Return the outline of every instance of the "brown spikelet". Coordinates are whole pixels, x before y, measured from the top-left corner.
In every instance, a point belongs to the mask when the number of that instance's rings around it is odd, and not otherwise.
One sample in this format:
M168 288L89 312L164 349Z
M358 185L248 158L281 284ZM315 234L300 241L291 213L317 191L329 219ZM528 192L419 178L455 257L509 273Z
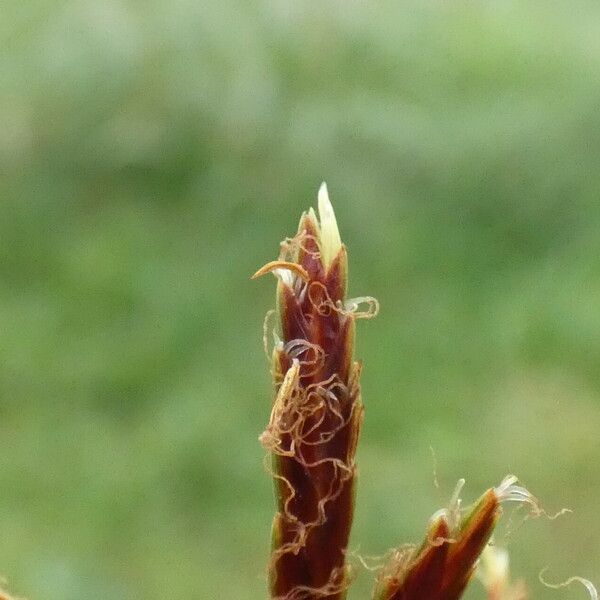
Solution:
M516 485L517 478L508 475L498 487L487 490L472 507L461 514L459 493L465 480L460 481L449 507L438 512L431 520L425 542L419 549L400 554L394 553L379 575L374 594L376 600L458 600L473 577L478 560L486 547L501 514L501 502L510 501L528 504L535 515L539 510L536 499L523 487ZM515 599L525 600L525 593L520 586L513 589ZM492 592L496 582L489 588Z
M346 303L347 271L346 247L341 242L325 187L319 193L320 224L312 210L302 216L297 235L283 242L279 259L258 270L256 276L272 271L277 277L277 304L280 340L273 351L273 372L276 395L268 426L259 439L272 454L272 468L276 491L277 512L273 521L272 548L269 575L272 598L291 600L319 598L338 600L345 598L350 575L344 558L353 517L355 476L355 452L363 415L359 381L361 365L353 360L355 319L365 315L359 312L357 302Z

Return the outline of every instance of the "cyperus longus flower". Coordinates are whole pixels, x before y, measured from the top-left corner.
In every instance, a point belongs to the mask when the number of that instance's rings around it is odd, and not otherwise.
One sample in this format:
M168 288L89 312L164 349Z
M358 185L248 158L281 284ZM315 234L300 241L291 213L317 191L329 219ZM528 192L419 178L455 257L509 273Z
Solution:
M272 597L290 600L305 598L324 598L335 600L344 598L349 576L345 555L353 514L356 446L363 415L359 382L361 364L353 360L355 319L373 317L377 311L376 300L366 297L346 301L347 277L347 251L341 241L334 212L324 183L318 193L319 219L312 209L302 215L296 236L282 242L279 258L260 269L255 277L271 271L277 278L278 337L272 356L272 369L276 393L268 426L260 438L262 443L273 455L272 469L276 488L277 508L272 531L272 554L269 571ZM358 310L366 303L366 311Z
M516 476L507 476L498 487L487 490L472 507L463 512L459 495L465 480L460 480L448 508L436 512L430 521L426 538L419 549L411 548L395 552L379 575L374 594L375 600L459 600L473 575L480 556L486 547L501 514L501 505L506 502L516 502L530 505L534 515L540 512L536 499L524 488L518 485ZM502 600L490 595L491 600Z

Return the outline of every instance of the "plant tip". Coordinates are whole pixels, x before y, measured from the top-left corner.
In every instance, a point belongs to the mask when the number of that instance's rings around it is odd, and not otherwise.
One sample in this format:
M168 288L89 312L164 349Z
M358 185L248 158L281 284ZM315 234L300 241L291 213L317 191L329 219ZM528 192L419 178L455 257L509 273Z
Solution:
M320 221L321 235L321 248L323 263L326 268L329 266L340 250L342 245L336 218L329 196L327 185L324 181L319 188L318 197L318 208Z

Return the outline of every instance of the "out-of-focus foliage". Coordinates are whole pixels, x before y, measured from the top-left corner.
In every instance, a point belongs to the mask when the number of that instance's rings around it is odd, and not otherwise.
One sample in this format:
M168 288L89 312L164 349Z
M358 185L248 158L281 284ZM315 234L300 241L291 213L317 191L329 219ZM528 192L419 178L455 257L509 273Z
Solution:
M535 599L561 596L537 584L537 572L548 564L555 580L575 573L599 580L600 549L597 513L600 484L600 5L590 1L354 2L153 0L131 1L10 0L2 5L0 69L0 355L0 568L13 589L33 600L225 598L263 599L273 492L257 439L271 404L267 362L261 353L261 317L274 300L271 285L248 281L249 274L276 254L278 239L294 232L300 211L313 203L319 183L326 178L350 255L352 295L377 295L383 308L378 319L358 327L358 354L365 359L363 391L367 414L359 457L361 472L352 549L371 555L423 536L426 518L447 499L457 477L465 476L471 497L515 471L551 512L567 505L576 511L555 521L531 521L510 535L513 572L530 580ZM354 598L370 588L370 576L359 575ZM435 489L429 445L435 450L440 491Z

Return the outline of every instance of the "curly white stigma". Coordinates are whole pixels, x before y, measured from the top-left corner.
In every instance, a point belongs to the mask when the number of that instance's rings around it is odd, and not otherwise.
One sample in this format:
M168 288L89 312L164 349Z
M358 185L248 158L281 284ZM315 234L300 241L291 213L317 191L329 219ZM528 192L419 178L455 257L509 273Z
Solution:
M327 186L324 181L319 188L318 197L318 207L320 224L321 242L321 254L323 264L327 269L341 249L342 245L337 222L333 208L329 198Z
M508 502L514 502L531 505L533 512L539 512L540 510L538 500L524 487L517 485L518 481L517 477L513 475L507 475L502 481L498 487L493 488L499 503Z

